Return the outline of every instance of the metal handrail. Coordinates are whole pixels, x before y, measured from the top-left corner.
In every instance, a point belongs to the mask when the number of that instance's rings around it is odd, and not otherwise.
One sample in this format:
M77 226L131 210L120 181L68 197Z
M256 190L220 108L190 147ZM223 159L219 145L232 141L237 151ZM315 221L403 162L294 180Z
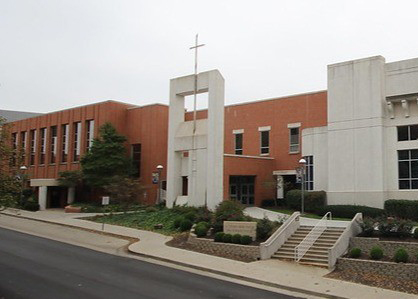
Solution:
M309 233L302 241L300 244L295 247L295 262L299 262L309 249L316 241L326 229L328 226L328 220L333 220L332 219L332 215L331 212L327 212L322 218L313 228ZM328 218L329 215L329 219Z

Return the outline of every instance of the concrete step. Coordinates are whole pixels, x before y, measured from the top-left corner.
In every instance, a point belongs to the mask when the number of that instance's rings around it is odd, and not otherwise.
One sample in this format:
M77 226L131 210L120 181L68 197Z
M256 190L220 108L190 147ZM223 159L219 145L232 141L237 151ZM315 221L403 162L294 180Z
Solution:
M338 237L323 237L321 236L314 242L318 241L329 242L333 242L335 243L338 239ZM288 241L297 241L302 242L305 238L306 237L292 236L289 239L288 237Z
M309 249L316 250L322 250L326 251L331 247L329 246L322 246L318 245L314 245ZM286 244L286 243L279 249L285 249L294 250L297 245L295 244Z
M328 265L328 258L309 257L304 256L299 262L300 263L317 263L323 265ZM277 255L273 255L272 258L273 259L278 259L282 260L295 261L294 256Z
M303 259L315 258L318 259L328 260L328 255L326 254L322 254L306 253L303 257ZM277 251L273 256L273 257L284 258L294 258L295 256L295 254L290 252L285 252Z
M316 254L326 255L328 254L328 250L326 249L314 249L310 248L307 252L307 253L311 253ZM283 253L290 253L294 254L295 252L294 248L285 248L281 247L276 253L282 252Z

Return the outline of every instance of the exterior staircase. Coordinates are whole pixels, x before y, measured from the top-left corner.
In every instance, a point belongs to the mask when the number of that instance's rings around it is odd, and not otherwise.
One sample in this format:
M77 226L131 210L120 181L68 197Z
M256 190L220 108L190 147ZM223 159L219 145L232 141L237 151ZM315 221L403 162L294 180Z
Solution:
M328 227L319 237L302 258L299 262L305 264L307 264L324 267L328 267L328 249L332 247L336 242L340 236L343 232L345 228L333 227ZM286 260L295 260L295 247L300 244L307 235L312 230L313 226L300 226L293 235L290 236L287 240L271 258Z

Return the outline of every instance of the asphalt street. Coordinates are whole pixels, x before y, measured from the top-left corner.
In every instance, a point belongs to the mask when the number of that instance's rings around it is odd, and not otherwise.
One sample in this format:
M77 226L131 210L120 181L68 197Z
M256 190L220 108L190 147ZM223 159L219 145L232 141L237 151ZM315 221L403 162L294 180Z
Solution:
M0 227L0 298L10 299L19 298L34 298L38 299L47 298L55 299L76 298L115 298L119 299L132 298L177 298L181 299L218 298L297 298L195 274L151 263L104 253L6 229Z

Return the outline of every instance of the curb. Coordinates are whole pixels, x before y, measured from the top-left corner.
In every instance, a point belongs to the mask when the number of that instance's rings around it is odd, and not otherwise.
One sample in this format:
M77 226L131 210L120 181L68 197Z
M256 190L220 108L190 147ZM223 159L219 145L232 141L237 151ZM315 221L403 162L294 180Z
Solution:
M265 281L240 275L233 274L199 266L189 264L172 260L166 258L158 257L146 254L133 251L129 249L130 245L140 241L139 239L125 236L117 234L90 229L85 228L69 224L59 223L47 220L30 218L30 217L19 215L14 215L2 212L0 214L7 216L41 222L49 224L53 224L63 226L108 236L120 238L130 241L130 244L128 244L127 249L129 253L150 259L197 270L214 274L231 278L266 286L284 290L297 293L319 297L331 299L347 299L346 297L342 297L334 295L326 294L321 293L302 289Z

